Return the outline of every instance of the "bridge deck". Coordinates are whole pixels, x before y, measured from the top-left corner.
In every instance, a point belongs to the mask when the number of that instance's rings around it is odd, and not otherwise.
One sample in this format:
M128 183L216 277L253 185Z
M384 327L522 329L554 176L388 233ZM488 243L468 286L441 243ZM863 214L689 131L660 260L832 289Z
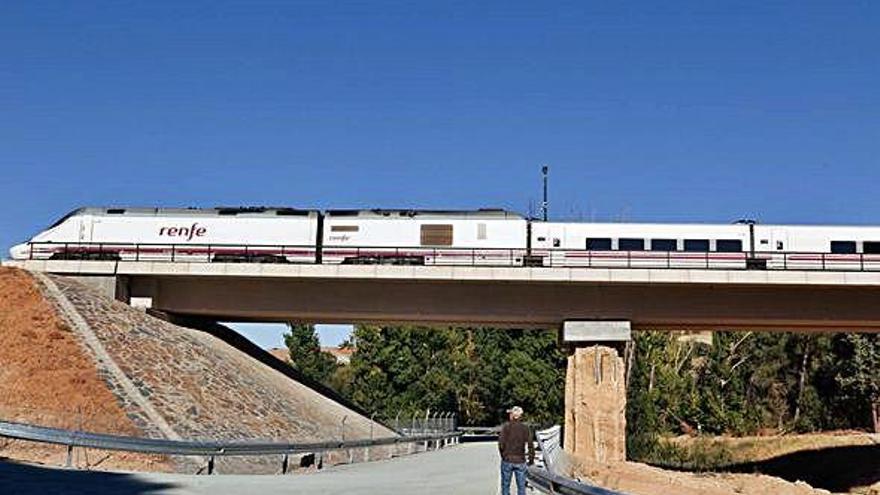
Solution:
M220 263L46 260L7 261L3 265L44 272L74 275L115 275L174 277L219 277L325 279L385 279L439 281L472 281L572 283L655 283L688 284L872 286L880 286L880 272L852 270L764 270L677 268L626 268L504 267L442 266L338 265L233 263Z
M880 272L843 271L626 268L586 268L348 265L281 265L249 263L202 263L83 261L52 260L7 263L13 266L103 281L118 299L140 303L171 314L190 315L224 321L295 321L329 323L388 323L449 324L525 328L556 328L571 320L628 320L635 330L710 330L729 329L767 331L853 331L880 332Z

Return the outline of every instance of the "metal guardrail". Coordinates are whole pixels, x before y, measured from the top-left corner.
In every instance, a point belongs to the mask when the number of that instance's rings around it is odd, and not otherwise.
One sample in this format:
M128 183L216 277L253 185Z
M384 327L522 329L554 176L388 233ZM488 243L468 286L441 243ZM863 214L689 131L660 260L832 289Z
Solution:
M499 426L461 426L456 429L462 432L466 435L469 434L482 436L489 435L496 435L496 436L500 433L501 427Z
M537 431L535 436L539 445L543 467L535 466L530 466L527 471L527 478L531 486L546 493L572 495L627 495L623 493L599 487L573 478L572 463L562 448L561 443L562 428L558 425L543 430Z
M142 243L70 243L30 242L27 260L53 259L206 263L219 262L290 263L314 264L319 263L413 264L431 266L529 266L550 267L703 269L738 270L753 269L831 271L880 271L880 254L853 253L849 254L771 251L750 253L744 252L632 251L604 251L552 248L526 250L521 248L490 248L354 246L349 247L327 246L319 250L324 261L319 261L315 245L162 244Z
M537 431L535 435L540 448L541 458L544 468L552 473L563 476L568 476L572 475L572 464L567 454L563 449L561 443L562 428L558 425L543 430Z
M5 421L0 421L0 437L66 446L69 466L73 448L78 447L162 455L199 456L208 458L208 475L213 473L214 457L223 456L250 456L283 455L282 472L286 473L288 465L288 455L403 444L425 444L425 450L430 450L432 443L435 450L457 442L461 434L455 431L446 431L410 436L387 437L375 439L300 443L275 442L201 441L186 441L133 437L72 430Z
M530 466L527 471L527 478L531 486L536 489L545 493L553 494L574 495L627 495L625 493L606 489L585 483L552 473L544 469Z

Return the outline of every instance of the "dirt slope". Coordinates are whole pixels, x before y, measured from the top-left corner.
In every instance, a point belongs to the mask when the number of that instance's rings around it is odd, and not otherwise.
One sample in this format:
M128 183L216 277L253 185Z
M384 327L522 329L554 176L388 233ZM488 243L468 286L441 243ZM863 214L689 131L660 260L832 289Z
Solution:
M85 352L74 333L56 314L51 304L45 300L31 277L23 271L0 267L0 419L66 428L77 428L86 423L94 431L136 436L141 433L127 416L124 409L99 375L93 359ZM7 441L0 444L0 455L41 462L62 463L67 454L63 448ZM109 457L93 456L92 463L102 460L103 467L165 469L162 458L125 454L113 454Z

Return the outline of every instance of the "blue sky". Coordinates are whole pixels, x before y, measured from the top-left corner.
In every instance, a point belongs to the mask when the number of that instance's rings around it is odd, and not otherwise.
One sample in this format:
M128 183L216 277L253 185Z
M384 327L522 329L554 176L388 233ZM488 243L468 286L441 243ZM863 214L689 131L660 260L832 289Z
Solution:
M551 165L551 217L607 220L727 222L748 216L766 222L829 223L878 223L875 186L880 178L880 2L765 1L756 2L258 2L4 2L0 10L0 247L24 240L65 212L80 205L139 205L198 206L264 204L310 207L505 207L522 212L539 199L538 169L542 162Z

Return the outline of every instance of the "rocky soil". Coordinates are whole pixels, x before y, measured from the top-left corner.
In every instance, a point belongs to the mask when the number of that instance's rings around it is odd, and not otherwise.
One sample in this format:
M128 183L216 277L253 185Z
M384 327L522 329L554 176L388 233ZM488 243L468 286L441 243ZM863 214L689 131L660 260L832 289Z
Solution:
M730 495L753 494L794 495L826 495L831 492L814 488L803 482L790 482L770 476L754 474L689 473L669 471L638 463L626 462L605 465L582 470L582 474L600 486L625 492L631 495Z

